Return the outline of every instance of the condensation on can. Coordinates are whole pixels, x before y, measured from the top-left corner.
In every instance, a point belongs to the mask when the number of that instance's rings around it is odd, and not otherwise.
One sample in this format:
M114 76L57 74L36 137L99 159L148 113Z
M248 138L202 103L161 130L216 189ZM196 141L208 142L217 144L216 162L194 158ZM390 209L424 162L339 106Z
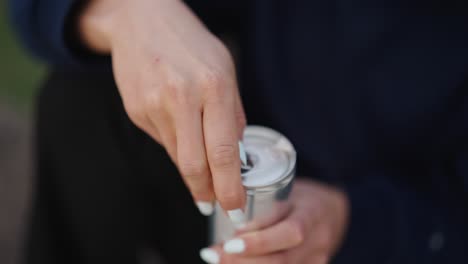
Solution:
M289 195L295 174L296 162L296 153L294 148L290 141L280 133L268 128L260 126L249 126L245 129L243 140L251 165L249 170L242 173L242 181L245 188L247 197L244 212L247 217L249 228L258 229L272 224L279 220L289 211L290 207L288 200ZM219 243L231 238L236 230L220 206L217 204L213 215L210 222L210 235L212 243Z

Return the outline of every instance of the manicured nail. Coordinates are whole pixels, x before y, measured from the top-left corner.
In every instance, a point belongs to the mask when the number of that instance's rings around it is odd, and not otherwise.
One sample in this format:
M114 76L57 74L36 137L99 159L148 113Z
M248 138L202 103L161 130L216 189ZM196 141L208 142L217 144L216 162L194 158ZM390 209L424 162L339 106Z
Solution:
M224 244L223 248L225 252L230 254L241 253L245 251L245 243L243 239L236 238L228 241Z
M214 250L210 248L205 248L200 251L200 255L201 259L210 264L217 264L220 262L220 258L217 252Z
M243 145L242 141L240 141L238 142L239 146L240 160L241 158L242 165L246 165L247 163L247 155L245 151L244 145Z
M196 204L198 208L202 215L207 216L211 215L212 214L214 210L213 203L209 202L197 201Z
M236 228L240 228L245 227L246 223L246 217L244 213L241 209L234 209L236 210L231 210L227 211L229 218Z

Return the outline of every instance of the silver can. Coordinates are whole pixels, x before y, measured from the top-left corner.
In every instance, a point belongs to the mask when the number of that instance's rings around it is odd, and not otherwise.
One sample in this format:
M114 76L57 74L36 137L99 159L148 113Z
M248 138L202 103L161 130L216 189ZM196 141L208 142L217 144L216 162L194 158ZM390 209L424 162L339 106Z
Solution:
M243 184L246 191L246 205L244 209L247 219L247 229L260 229L275 223L288 213L291 207L288 201L289 194L291 190L295 173L296 163L296 153L294 148L288 139L281 134L269 128L258 126L249 126L245 129L243 140L248 159L248 167L242 169L241 175ZM210 227L210 231L211 243L221 243L233 237L235 232L235 228L223 209L216 203L215 211L211 218Z

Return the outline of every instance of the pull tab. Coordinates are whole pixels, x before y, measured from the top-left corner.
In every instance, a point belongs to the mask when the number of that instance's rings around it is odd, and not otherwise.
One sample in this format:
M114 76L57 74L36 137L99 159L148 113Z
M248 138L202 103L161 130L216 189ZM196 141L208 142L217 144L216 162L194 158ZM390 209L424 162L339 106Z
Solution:
M245 173L249 171L253 166L252 161L251 161L249 156L245 150L243 143L240 140L239 143L239 149L241 164L241 173Z
M241 166L243 166L247 164L247 155L245 151L244 145L243 145L242 141L240 141L238 142L239 146L239 151L241 163Z

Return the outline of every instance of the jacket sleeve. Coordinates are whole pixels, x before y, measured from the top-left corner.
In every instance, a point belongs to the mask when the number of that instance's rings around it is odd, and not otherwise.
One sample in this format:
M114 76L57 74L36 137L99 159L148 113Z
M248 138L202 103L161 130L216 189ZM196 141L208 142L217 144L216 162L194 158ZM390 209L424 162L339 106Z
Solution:
M66 28L70 14L78 1L76 0L10 0L10 10L12 23L21 41L25 47L37 57L50 63L63 65L76 63L76 58L67 44L65 38Z
M75 18L77 13L83 0L10 0L10 10L12 23L24 46L35 56L49 63L57 65L78 65L101 58L93 54L88 50L84 49L79 40L75 31ZM240 4L214 4L218 1L207 1L194 0L187 1L189 6L209 25L211 24L218 28L227 26L226 24L233 25L232 16L236 17L240 8ZM230 22L220 21L220 18L229 18ZM220 13L230 14L224 16ZM206 2L213 2L211 5Z
M444 175L440 172L431 172L418 178L413 183L414 175L374 174L365 176L355 181L346 184L351 206L351 217L347 235L341 249L332 264L355 263L367 264L384 263L397 263L401 264L420 263L465 263L468 258L466 254L466 245L468 234L468 202L466 189L468 184L468 155L462 160L457 161L456 169ZM433 180L443 178L445 181ZM436 178L431 173L437 174Z

